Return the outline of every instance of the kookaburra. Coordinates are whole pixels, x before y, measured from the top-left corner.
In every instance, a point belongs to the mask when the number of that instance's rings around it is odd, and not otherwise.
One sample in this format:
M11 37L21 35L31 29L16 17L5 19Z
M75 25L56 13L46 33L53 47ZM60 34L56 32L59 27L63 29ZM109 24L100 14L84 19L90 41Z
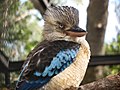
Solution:
M78 87L83 79L84 76L87 68L90 57L90 50L89 45L85 39L87 32L78 26L79 22L79 14L78 10L73 7L63 6L57 6L55 7L51 7L46 10L44 17L44 21L45 21L43 34L44 40L37 45L30 53L27 58L27 59L23 65L23 68L19 77L16 87L17 90L31 90L35 89L42 90L63 90L70 87Z

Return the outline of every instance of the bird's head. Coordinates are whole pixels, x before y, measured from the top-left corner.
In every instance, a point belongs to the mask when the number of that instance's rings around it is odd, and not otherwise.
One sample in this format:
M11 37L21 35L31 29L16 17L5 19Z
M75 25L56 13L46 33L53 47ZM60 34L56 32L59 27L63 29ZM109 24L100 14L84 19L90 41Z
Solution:
M64 6L59 6L55 7L52 7L47 10L46 11L44 17L45 23L44 27L45 25L43 36L44 34L44 38L48 40L62 40L75 41L76 36L77 37L81 37L85 36L87 32L79 27L78 25L79 23L79 14L78 10L72 7Z

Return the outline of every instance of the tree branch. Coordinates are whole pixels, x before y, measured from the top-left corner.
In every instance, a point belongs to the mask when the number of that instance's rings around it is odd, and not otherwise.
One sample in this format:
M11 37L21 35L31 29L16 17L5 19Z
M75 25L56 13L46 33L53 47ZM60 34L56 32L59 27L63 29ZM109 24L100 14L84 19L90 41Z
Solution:
M78 88L74 87L71 87L68 89L65 90L120 90L120 72L119 74L110 76L106 76L108 77L92 82L84 85L82 85Z
M106 78L101 79L97 81L95 81L91 83L80 86L78 90L120 90L120 72L119 74L111 76L107 76Z
M45 11L47 8L47 7L43 0L30 0L33 4L34 6L41 14L43 16Z

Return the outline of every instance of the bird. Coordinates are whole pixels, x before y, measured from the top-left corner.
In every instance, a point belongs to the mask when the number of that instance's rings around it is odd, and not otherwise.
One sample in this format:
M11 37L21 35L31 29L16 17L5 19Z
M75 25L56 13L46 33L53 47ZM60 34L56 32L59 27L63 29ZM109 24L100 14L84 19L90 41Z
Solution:
M72 86L73 87L78 87L82 81L84 77L89 61L90 57L90 48L88 43L85 38L87 34L87 31L79 27L79 11L75 8L71 6L52 6L47 9L44 15L44 20L43 41L42 41L29 53L25 62L24 63L20 74L16 85L16 90L63 90L68 88Z

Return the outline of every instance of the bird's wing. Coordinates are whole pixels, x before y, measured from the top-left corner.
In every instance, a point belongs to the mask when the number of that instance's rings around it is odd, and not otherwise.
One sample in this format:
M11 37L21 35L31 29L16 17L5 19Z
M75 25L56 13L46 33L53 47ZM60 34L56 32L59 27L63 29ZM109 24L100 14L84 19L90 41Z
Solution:
M50 42L46 41L38 45L28 56L27 60L24 65L23 69L20 75L19 80L16 87L17 90L30 90L36 88L41 87L45 84L54 76L58 74L64 70L66 68L74 61L79 48L80 48L80 45L74 42L61 40L56 40L58 41L54 41Z

